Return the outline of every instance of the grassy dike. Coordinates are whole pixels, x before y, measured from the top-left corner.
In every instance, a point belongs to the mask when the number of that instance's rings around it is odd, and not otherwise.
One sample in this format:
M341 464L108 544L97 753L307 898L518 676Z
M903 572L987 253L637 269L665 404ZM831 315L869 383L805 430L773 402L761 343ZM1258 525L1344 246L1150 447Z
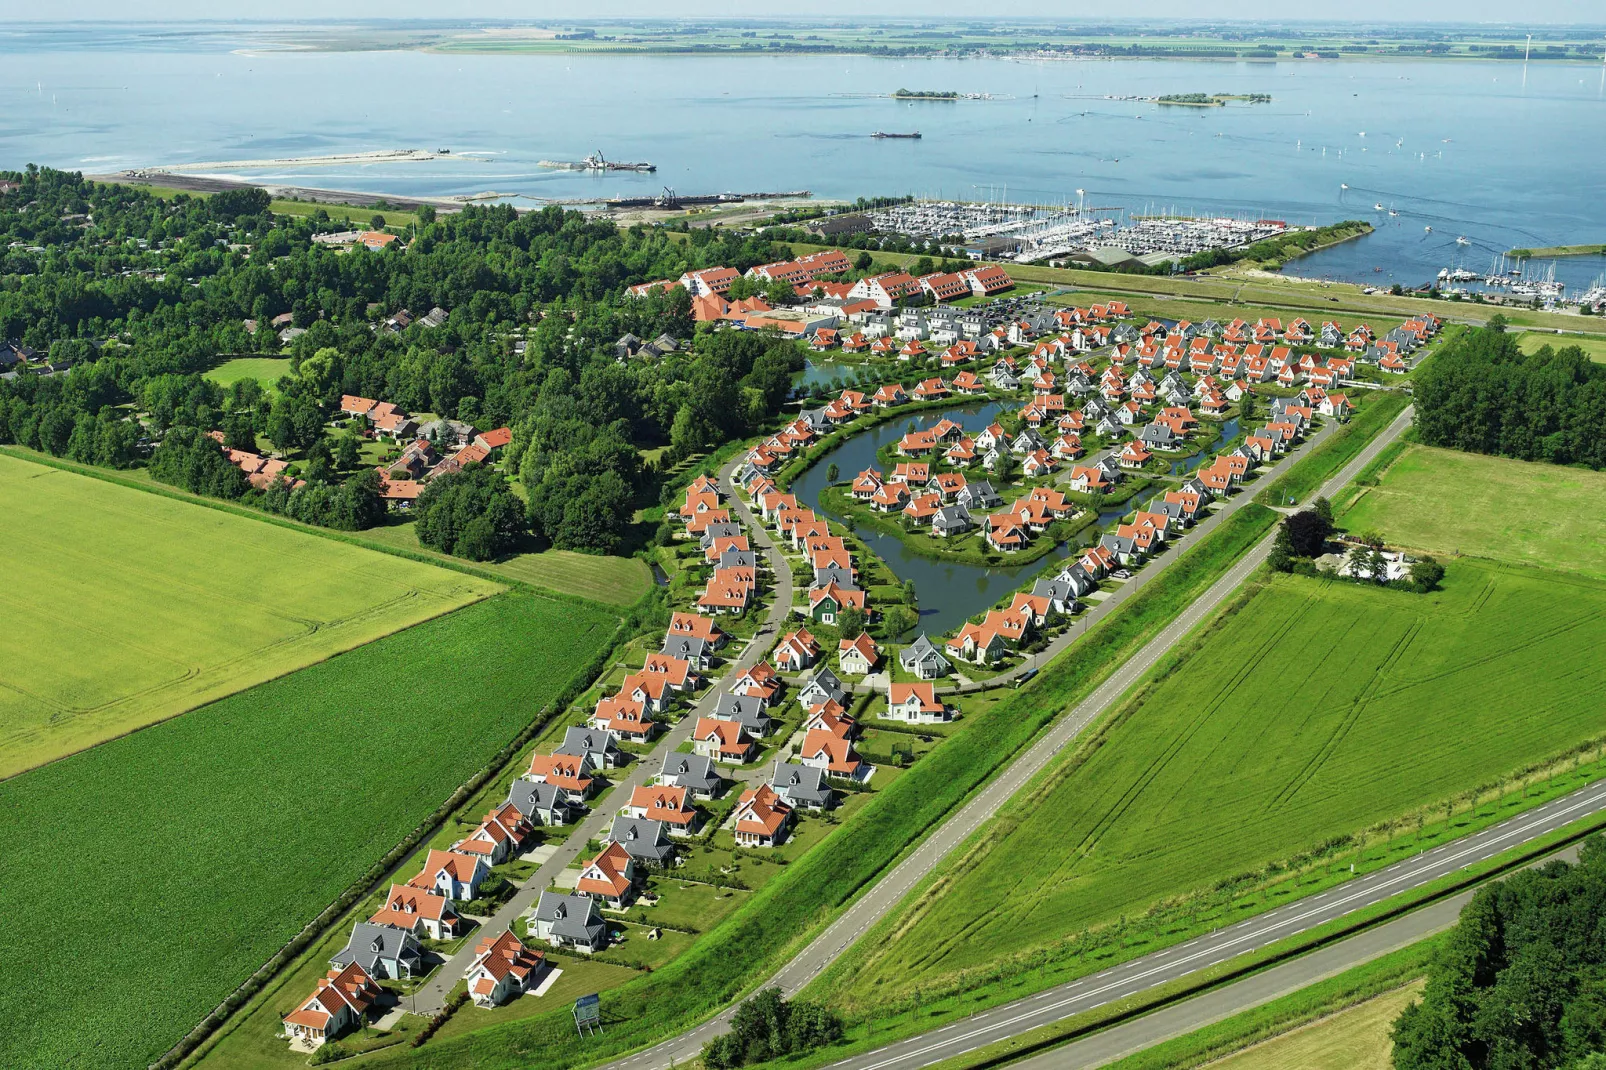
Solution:
M408 1051L381 1053L368 1063L375 1066L563 1068L598 1061L661 1040L716 1012L763 980L1062 712L1080 700L1153 635L1154 631L1202 593L1269 530L1277 514L1252 504L1189 550L1155 582L1092 631L1030 685L969 720L969 725L891 784L818 847L793 864L684 955L652 975L614 991L604 1005L607 1033L576 1045L568 1007L428 1046L421 1055Z

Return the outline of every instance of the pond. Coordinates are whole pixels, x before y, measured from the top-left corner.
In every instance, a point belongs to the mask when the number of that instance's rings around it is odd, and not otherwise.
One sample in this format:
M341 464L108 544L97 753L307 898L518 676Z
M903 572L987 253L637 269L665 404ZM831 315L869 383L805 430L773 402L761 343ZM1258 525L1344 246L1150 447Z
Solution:
M866 363L819 357L807 357L804 368L794 378L793 396L804 396L811 387L826 386L837 390L853 386L861 373L869 368Z
M921 629L934 637L952 630L969 617L985 611L1040 572L1056 571L1060 562L1072 553L1072 544L1063 544L1039 560L1017 567L989 567L935 560L910 551L898 537L862 528L856 534L902 581L914 580L919 597ZM995 421L1001 410L999 402L974 402L889 421L851 438L823 456L790 487L800 501L839 522L847 519L820 505L820 492L826 485L827 466L837 464L839 481L849 481L866 468L882 468L875 455L880 447L901 438L910 423L923 430L946 416L973 434ZM1117 518L1134 508L1128 504L1110 511Z
M1221 450L1238 436L1240 424L1237 416L1223 422L1218 436L1214 441L1188 456L1173 462L1170 467L1170 474L1174 476L1185 475L1194 471L1206 457Z

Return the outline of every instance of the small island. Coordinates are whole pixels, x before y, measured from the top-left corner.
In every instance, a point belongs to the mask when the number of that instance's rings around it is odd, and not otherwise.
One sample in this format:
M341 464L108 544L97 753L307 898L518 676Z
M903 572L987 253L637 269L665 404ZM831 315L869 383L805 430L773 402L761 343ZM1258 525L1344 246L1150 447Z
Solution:
M1151 99L1160 104L1202 107L1214 107L1225 106L1228 101L1240 101L1250 103L1269 103L1272 99L1269 94L1186 93L1162 95Z
M960 94L956 91L941 91L921 90L917 91L901 88L892 95L896 99L950 100L959 100Z
M1579 244L1529 248L1515 248L1508 251L1506 256L1523 259L1590 256L1597 255L1606 255L1606 244Z

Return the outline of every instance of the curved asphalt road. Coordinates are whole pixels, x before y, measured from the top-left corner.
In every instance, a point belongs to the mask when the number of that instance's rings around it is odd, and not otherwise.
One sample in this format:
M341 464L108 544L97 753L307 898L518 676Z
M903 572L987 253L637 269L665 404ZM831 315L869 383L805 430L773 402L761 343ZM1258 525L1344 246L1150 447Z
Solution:
M1108 708L1179 641L1223 603L1267 559L1275 537L1270 534L1081 703L1064 716L859 899L765 984L791 996L839 957L865 931L893 909L911 889ZM964 1022L837 1064L857 1070L911 1070L1165 982L1288 934L1257 938L1253 945L1213 943L1232 929L1205 938L1210 949L1201 959L1195 942L1106 971L1120 976L1118 993L1101 998L1098 994L1113 991L1109 983L1090 978L976 1016ZM695 1058L708 1039L725 1031L734 1008L730 1008L683 1035L609 1064L610 1070L657 1070ZM1395 421L1317 493L1331 497L1410 426L1414 409L1408 406ZM1341 895L1310 904L1327 920L1368 904L1351 898L1349 885ZM1416 885L1389 883L1383 897ZM1243 924L1256 925L1289 912L1285 910ZM1457 868L1477 860L1454 853ZM1353 887L1374 887L1370 876Z

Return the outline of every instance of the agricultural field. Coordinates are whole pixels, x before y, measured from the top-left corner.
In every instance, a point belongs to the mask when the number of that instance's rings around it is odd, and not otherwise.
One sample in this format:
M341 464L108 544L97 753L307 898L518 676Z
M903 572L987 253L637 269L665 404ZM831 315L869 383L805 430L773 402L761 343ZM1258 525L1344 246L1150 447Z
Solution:
M1392 1041L1390 1033L1394 1021L1405 1007L1421 994L1422 983L1418 982L1380 995L1212 1063L1213 1070L1283 1070L1292 1066L1306 1070L1392 1070Z
M580 553L566 550L548 549L537 553L517 553L501 561L478 563L476 567L507 578L550 590L616 606L631 606L651 587L652 576L649 568L641 559ZM362 537L390 546L427 554L434 553L418 543L412 522L367 530Z
M939 990L1006 960L1034 961L1077 933L1141 916L1152 906L1262 870L1376 823L1398 818L1535 764L1602 734L1598 697L1606 683L1606 662L1576 656L1606 641L1606 582L1467 560L1449 565L1442 591L1426 596L1292 576L1274 576L1218 619L1193 652L1127 704L943 869L930 888L845 960L834 990L844 1007L893 1000L922 985Z
M0 585L0 619L28 622L29 640L11 645L0 667L0 777L9 776L278 676L497 592L493 582L10 456L0 453L0 530L7 548L6 584Z
M1350 531L1379 531L1393 544L1438 555L1464 554L1506 563L1534 565L1606 579L1606 473L1411 444L1383 473L1377 485L1359 489L1347 504L1341 504L1338 522Z
M0 1040L0 1066L125 1067L150 1063L441 804L550 702L613 636L618 619L607 610L509 592L0 784L0 911L25 921L0 934L0 1012L10 1025Z
M204 378L225 387L245 379L256 379L267 392L274 393L274 384L283 376L290 373L290 358L262 357L236 357L220 364L204 373Z

